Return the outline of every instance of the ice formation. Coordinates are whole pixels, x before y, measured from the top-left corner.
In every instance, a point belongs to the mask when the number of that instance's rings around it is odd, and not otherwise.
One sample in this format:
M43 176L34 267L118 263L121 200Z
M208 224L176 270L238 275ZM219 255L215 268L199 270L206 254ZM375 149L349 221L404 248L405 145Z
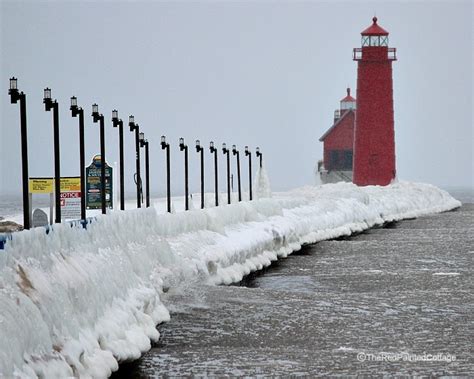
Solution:
M269 181L262 169L257 176L255 189L258 200L171 214L160 214L153 208L114 213L98 218L85 229L78 225L56 224L48 234L41 228L17 233L0 254L0 376L60 378L69 376L103 378L118 368L119 362L138 358L160 336L155 325L169 319L169 313L160 300L163 289L196 280L217 284L236 282L251 271L258 270L299 249L301 245L357 232L385 222L450 210L461 205L447 193L431 185L401 182L385 187L359 187L346 183L301 188L288 192L270 195Z

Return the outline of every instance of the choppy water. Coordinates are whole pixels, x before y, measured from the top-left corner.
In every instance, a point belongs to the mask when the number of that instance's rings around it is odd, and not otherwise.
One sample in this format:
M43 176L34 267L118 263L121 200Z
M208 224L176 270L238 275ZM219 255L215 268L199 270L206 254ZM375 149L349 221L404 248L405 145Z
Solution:
M396 223L346 239L322 242L305 248L300 252L278 262L263 273L248 278L239 286L204 287L195 285L167 294L164 300L172 313L171 321L158 327L162 335L158 344L138 361L122 366L114 378L143 378L197 376L203 377L244 376L280 376L377 375L474 376L474 352L472 348L474 337L474 284L472 270L474 262L474 204L469 204L456 211ZM443 361L426 361L429 357L438 355Z

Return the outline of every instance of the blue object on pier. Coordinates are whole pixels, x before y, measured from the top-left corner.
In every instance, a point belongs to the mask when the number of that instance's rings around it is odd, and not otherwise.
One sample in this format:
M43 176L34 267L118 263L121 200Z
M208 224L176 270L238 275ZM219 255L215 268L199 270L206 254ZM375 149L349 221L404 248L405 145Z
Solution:
M87 226L92 223L96 221L96 217L90 217L85 220L76 220L67 222L71 227L78 226L76 225L80 225L85 229L87 229ZM13 236L14 233L0 233L0 250L4 250L5 248L5 244L6 244L8 240L12 240ZM43 227L47 235L48 234L54 230L54 225L50 225Z

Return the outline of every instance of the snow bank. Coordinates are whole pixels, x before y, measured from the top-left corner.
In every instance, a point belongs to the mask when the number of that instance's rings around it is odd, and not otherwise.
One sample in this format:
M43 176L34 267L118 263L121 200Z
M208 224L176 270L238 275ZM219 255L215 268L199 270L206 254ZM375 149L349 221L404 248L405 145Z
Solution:
M0 257L0 376L41 377L51 378L72 376L107 377L118 367L118 362L135 359L150 348L150 343L160 337L155 325L169 319L169 313L160 300L163 289L183 283L198 280L216 284L240 281L244 275L269 265L275 260L299 249L301 245L360 231L385 222L450 210L461 205L447 193L431 185L400 182L386 187L359 187L345 183L332 184L316 187L306 187L268 197L271 193L266 173L262 169L256 179L258 200L200 210L159 215L154 208L115 213L99 218L85 229L79 226L57 225L47 234L40 228L15 234Z

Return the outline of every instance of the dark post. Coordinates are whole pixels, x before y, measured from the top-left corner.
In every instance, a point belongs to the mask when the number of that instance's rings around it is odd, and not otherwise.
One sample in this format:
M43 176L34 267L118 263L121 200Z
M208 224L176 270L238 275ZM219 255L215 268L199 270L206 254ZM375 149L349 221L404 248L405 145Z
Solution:
M236 145L233 145L232 148L233 155L236 155L237 161L237 171L238 191L238 196L239 202L242 201L241 181L240 161L240 152L236 149Z
M184 142L184 138L180 138L179 141L179 146L181 151L184 151L185 157L185 211L189 210L189 196L188 175L188 147Z
M150 189L149 168L149 145L147 140L145 140L144 134L142 131L139 136L140 143L140 147L144 147L145 149L145 168L146 190L146 208L150 207L150 194L149 187Z
M139 147L140 149L139 138L139 125L134 122L134 116L132 115L130 116L129 117L129 124L130 130L131 132L135 131L135 136L136 158L136 181L137 203L137 208L141 208L141 186L140 163L140 154Z
M82 108L77 106L77 99L74 95L71 99L71 104L70 109L73 117L79 116L79 141L80 163L80 172L81 194L81 219L84 220L86 219L86 208L85 185L85 150L84 127L84 112Z
M99 122L100 126L100 148L101 154L100 152L101 158L101 202L102 214L106 214L106 181L105 168L106 164L105 149L105 123L103 114L99 114L98 105L93 103L92 108L92 112L93 122L95 123Z
M26 96L23 92L19 93L17 86L17 79L13 76L10 80L10 85L9 94L11 98L11 104L15 104L20 100L20 119L21 141L22 165L22 181L23 203L23 223L24 229L30 229L30 211L28 182L29 178L28 169L28 159L27 136L27 128L26 105Z
M227 190L228 204L231 204L231 192L230 173L230 160L229 149L227 148L225 143L223 143L222 148L223 154L226 155L227 155Z
M166 142L166 138L165 136L161 136L161 146L163 150L166 150L166 155L167 175L167 210L170 214L171 212L171 199L170 178L170 148L169 143Z
M123 147L124 143L123 132L123 120L118 118L118 111L113 109L112 113L112 117L113 127L119 127L119 167L120 174L119 172L120 178L120 209L123 210L125 209L124 182L124 154Z
M58 103L55 99L54 102L51 97L51 89L47 88L44 91L44 98L43 102L45 105L45 111L49 111L53 110L53 123L54 145L54 151L55 193L55 223L61 223L61 210L60 187L60 152L59 129L59 108Z
M252 191L252 156L250 151L249 150L248 146L245 146L245 155L248 156L249 160L249 200L251 201L253 196Z
M214 154L214 160L215 180L215 205L218 206L219 204L219 198L218 179L218 159L217 150L214 145L214 141L210 141L210 152Z
M199 140L196 140L196 151L201 154L200 155L201 176L201 209L204 209L205 205L204 195L204 150L202 146L201 145Z
M260 168L262 168L262 158L263 154L261 152L259 147L257 147L256 150L256 156L260 158L259 159Z

